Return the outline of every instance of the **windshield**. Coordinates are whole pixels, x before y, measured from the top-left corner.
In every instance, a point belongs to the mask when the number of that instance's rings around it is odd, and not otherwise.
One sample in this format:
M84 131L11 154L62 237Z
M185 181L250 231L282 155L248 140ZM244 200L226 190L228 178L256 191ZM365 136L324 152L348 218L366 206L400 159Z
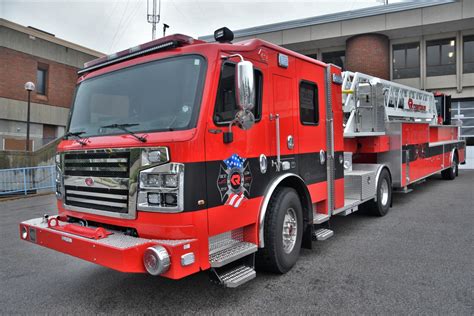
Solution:
M127 130L135 132L181 130L195 127L201 99L206 64L203 57L196 55L185 55L156 61L134 66L109 73L83 81L77 88L70 121L69 132L83 132L80 137L124 133L119 129L109 127L115 124L129 124Z

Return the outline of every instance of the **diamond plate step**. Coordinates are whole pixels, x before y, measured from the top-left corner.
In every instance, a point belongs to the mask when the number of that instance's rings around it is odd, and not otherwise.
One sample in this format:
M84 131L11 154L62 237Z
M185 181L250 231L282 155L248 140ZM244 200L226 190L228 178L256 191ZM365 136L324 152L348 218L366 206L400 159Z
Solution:
M256 271L252 268L248 266L242 265L234 268L226 272L220 276L222 283L225 287L234 288L255 278L256 276Z
M325 240L333 236L334 234L334 232L332 230L324 228L322 228L315 231L313 236L316 240L321 241Z
M313 217L313 224L320 224L329 220L330 216L327 214L315 213Z
M211 267L218 268L244 257L257 251L257 245L247 242L237 242L230 247L209 255L209 259Z

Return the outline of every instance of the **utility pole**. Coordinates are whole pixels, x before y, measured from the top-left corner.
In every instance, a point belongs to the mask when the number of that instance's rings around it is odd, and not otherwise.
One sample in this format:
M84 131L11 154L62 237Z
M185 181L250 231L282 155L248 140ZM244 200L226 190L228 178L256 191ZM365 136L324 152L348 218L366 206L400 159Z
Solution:
M160 20L161 4L161 0L152 0L147 0L147 21L152 24L152 39L153 41L156 37L156 25L158 24ZM151 9L150 6L150 1L151 3ZM158 1L158 7L157 5L157 1Z

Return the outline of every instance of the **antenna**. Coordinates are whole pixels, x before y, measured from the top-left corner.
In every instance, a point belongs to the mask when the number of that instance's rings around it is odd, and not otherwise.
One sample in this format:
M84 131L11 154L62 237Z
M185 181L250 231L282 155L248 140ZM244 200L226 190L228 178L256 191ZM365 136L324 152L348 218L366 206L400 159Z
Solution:
M152 0L147 0L147 22L152 24L152 39L153 41L156 37L156 26L159 22L160 20L161 4L161 0ZM150 12L150 2L152 2L151 5L152 7ZM157 7L157 1L158 1L158 8Z
M168 24L163 23L163 37L165 37L166 31L166 29L170 27Z

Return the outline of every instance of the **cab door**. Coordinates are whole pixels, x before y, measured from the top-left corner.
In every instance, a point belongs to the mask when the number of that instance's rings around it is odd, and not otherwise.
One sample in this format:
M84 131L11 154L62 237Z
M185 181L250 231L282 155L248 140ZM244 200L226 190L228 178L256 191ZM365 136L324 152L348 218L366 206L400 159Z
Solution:
M298 91L297 98L298 102L297 109L297 119L296 126L298 137L299 153L298 158L300 175L301 175L308 187L313 203L323 201L327 199L327 172L326 168L327 146L325 84L325 67L301 60L297 60L297 87ZM324 203L317 205L319 213L326 213L328 206Z
M229 131L229 123L235 118L235 114L239 111L235 96L235 71L238 58L224 61L219 67L219 77L215 86L216 92L215 99L210 101L205 134L207 198L209 235L213 236L239 228L254 224L258 216L260 201L265 188L264 182L269 172L261 170L259 160L261 155L271 157L271 150L268 125L269 108L267 106L268 100L266 64L252 59L256 86L256 103L253 111L256 121L252 128L244 130L235 125L231 127L233 141L225 143L224 138L224 133ZM257 242L253 238L248 241ZM250 58L243 56L246 60Z

